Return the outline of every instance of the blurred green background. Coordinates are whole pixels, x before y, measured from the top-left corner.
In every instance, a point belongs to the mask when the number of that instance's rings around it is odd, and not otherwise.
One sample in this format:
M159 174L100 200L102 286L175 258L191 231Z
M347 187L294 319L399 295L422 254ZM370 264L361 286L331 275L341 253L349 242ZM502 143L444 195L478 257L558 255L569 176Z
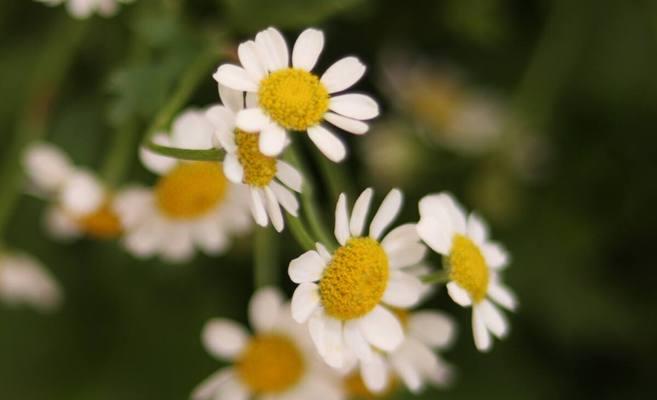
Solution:
M400 186L406 193L405 222L417 219L417 200L426 193L448 190L489 219L494 235L510 249L514 260L505 277L522 302L519 311L510 317L513 333L489 354L479 354L472 344L468 315L440 292L424 307L439 307L456 317L462 334L445 357L457 367L457 378L451 388L426 392L421 399L641 399L654 398L657 351L657 275L654 254L657 194L657 3L653 1L591 0L452 0L403 2L388 0L244 0L190 1L138 0L111 19L94 17L84 24L71 19L61 7L49 8L31 0L0 2L0 158L12 159L12 143L33 80L51 67L48 49L56 42L66 43L72 30L86 29L51 111L46 138L63 147L79 164L100 168L116 128L133 119L144 129L201 47L208 31L224 32L229 47L270 24L282 28L290 42L307 25L324 28L327 43L318 71L345 54L357 54L370 68L359 89L375 94L384 112L367 136L348 139L352 154L343 171L356 191L374 184L380 199L392 186ZM50 240L40 226L44 202L22 195L4 235L5 243L38 256L65 288L65 304L52 316L0 305L0 398L15 400L69 399L186 399L192 388L220 365L202 349L199 337L202 324L210 317L223 316L244 321L252 286L250 237L239 240L227 256L216 259L200 256L184 266L134 260L115 243L84 240L63 244ZM429 75L446 65L458 72L468 89L492 92L507 114L490 148L474 153L454 150L433 139L438 130L416 113L404 82L420 63ZM286 234L281 250L280 279L289 295L292 288L285 277L286 261L302 252ZM203 106L217 101L215 81L209 76L195 94L192 105ZM153 182L154 178L138 165L135 146L128 181ZM395 62L401 89L390 84L389 69ZM328 216L332 215L333 199L321 195ZM382 154L385 162L377 165L371 154Z

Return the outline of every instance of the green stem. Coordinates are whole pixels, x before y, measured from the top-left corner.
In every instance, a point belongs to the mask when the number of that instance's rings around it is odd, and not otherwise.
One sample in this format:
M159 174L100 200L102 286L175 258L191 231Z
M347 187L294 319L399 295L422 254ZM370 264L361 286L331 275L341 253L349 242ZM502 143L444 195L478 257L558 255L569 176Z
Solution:
M449 278L449 274L447 270L442 270L420 277L421 281L426 284L442 284L446 283L450 280Z
M334 250L338 246L334 238L328 231L324 222L321 217L314 198L314 187L304 164L296 149L295 144L292 144L286 152L285 156L287 160L299 170L303 177L303 185L301 195L301 202L304 215L308 222L312 234L323 244L330 250Z
M113 142L102 167L100 174L106 184L113 188L120 184L129 169L131 165L130 161L134 158L136 150L136 138L138 134L138 126L137 121L133 118L129 118L127 122L115 133Z
M277 236L273 234L271 229L261 227L257 227L255 232L254 255L254 280L256 289L268 286L276 286L279 280L278 247Z
M142 141L142 146L156 153L166 156L189 160L197 160L214 161L221 160L223 151L215 149L205 150L201 150L179 149L171 147L159 145L153 142L152 138L155 133L162 130L166 130L175 116L188 101L196 88L203 79L208 77L217 62L218 54L219 53L217 44L214 40L211 45L201 53L195 62L190 65L187 71L183 74L183 78L175 89L168 102L163 106L150 125Z
M330 161L320 152L313 152L315 160L319 166L320 171L328 187L330 194L332 203L336 203L339 196L343 191L349 195L353 194L351 182L346 178L343 164L335 164Z
M316 241L312 237L308 232L303 223L299 218L286 214L286 222L289 229L295 239L300 246L305 250L314 250Z
M18 119L12 141L6 151L6 157L0 168L0 178L3 188L0 194L0 237L4 231L12 211L17 202L22 183L22 174L21 161L25 148L32 142L44 136L55 96L74 58L76 51L84 36L88 23L74 21L66 16L62 21L56 24L51 33L47 36L50 40L45 44L45 48L40 51L41 56L35 64L37 68L26 99L25 105Z

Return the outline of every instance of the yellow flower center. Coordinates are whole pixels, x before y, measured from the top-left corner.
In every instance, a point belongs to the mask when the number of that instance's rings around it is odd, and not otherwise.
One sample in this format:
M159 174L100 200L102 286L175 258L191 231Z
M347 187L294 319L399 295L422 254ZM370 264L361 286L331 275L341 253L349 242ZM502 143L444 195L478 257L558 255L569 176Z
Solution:
M101 239L110 239L118 237L122 231L122 227L119 218L113 209L112 209L110 200L107 200L95 211L82 217L78 218L77 223L80 230L93 237Z
M301 69L293 68L285 68L271 73L260 82L259 94L259 103L267 115L280 125L291 130L303 131L321 121L329 105L329 93L316 75Z
M244 132L238 129L235 132L235 139L237 146L237 153L239 161L244 171L243 182L249 185L261 187L267 186L273 179L277 173L276 158L266 156L259 151L259 134Z
M359 372L348 374L343 380L343 384L344 390L349 399L370 400L388 398L394 392L397 387L396 379L392 375L389 379L389 382L382 392L378 393L372 393L366 386Z
M156 203L162 212L170 218L179 219L191 219L199 217L210 211L224 199L227 187L227 181L221 169L221 164L213 162L191 162L178 164L174 169L160 179L155 188Z
M458 234L453 237L452 248L447 260L450 273L450 279L466 290L475 303L482 301L485 297L487 292L489 281L489 270L484 258L478 246L465 236Z
M327 314L341 320L348 320L362 317L373 309L380 301L387 287L389 272L388 258L383 249L377 241L368 237L350 238L347 243L336 250L330 263L325 270L319 284L321 300Z
M261 334L253 337L236 364L236 370L243 383L256 394L271 393L278 393L288 390L300 380L305 370L305 362L301 352L295 344L285 336L276 334Z

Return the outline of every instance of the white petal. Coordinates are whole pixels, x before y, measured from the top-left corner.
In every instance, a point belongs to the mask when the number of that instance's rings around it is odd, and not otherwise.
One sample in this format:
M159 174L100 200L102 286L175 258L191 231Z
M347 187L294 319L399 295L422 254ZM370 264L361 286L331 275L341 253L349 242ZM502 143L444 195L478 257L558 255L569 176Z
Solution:
M317 251L311 250L304 253L300 256L292 260L289 265L288 272L291 280L296 283L313 282L318 281L321 277L322 273L326 266L325 262Z
M324 35L322 31L310 28L303 31L299 36L293 48L292 57L292 65L296 68L303 69L307 71L311 71L315 65L324 46Z
M483 317L477 307L473 307L472 320L473 335L476 348L483 352L490 350L492 343L490 335L485 323Z
M423 384L423 380L418 367L416 364L413 356L416 356L410 350L406 350L406 352L397 352L391 357L391 361L390 363L392 367L399 376L405 385L413 394L417 394L421 391Z
M178 226L173 228L167 235L163 236L163 240L161 244L161 257L168 262L175 263L181 263L190 260L194 255L194 244L191 226Z
M381 306L376 306L372 311L359 320L361 331L369 343L382 350L388 352L392 352L402 343L404 336L402 327L398 319L389 311Z
M265 115L261 108L252 108L244 109L238 112L236 119L236 124L242 131L253 133L257 133L261 131L270 125L270 121L269 117Z
M379 114L379 107L375 100L368 96L361 94L346 94L343 95L331 97L329 107L330 110L344 116L360 120L368 120L377 117Z
M65 183L59 196L59 200L62 206L68 211L77 215L81 215L90 213L96 211L100 206L104 200L105 192L101 184L93 174L87 171L79 170L73 173Z
M74 170L70 160L63 151L52 145L44 143L37 143L30 146L26 152L23 159L23 165L31 180L41 189L47 191L51 191L61 186Z
M383 232L397 216L401 208L402 202L402 195L401 191L397 189L392 189L387 195L381 204L370 225L369 235L373 238L378 240Z
M45 215L44 220L48 233L55 238L61 240L68 240L79 236L81 232L73 218L60 208L56 206L53 206L48 208Z
M303 178L300 172L294 167L288 163L281 160L277 160L277 172L276 177L284 184L293 190L297 192L301 192L303 182Z
M260 192L260 190L256 188L252 188L250 191L250 202L249 202L253 217L257 224L261 226L267 226L268 222L268 218L267 213L265 207L265 200Z
M466 214L463 208L457 200L449 193L445 193L446 201L452 222L453 229L458 233L462 234L466 234Z
M291 302L291 310L293 319L299 323L305 323L316 310L320 303L320 299L318 287L315 283L307 282L299 285L294 292Z
M408 323L408 329L409 335L419 340L432 348L444 348L450 345L455 338L456 328L454 321L449 317L443 313L431 311L419 311L411 314Z
M342 91L354 85L357 81L361 79L365 72L366 68L365 65L357 58L352 56L350 57L346 57L336 62L328 68L321 78L321 81L325 86L329 93L333 93Z
M421 239L436 252L443 255L448 255L450 251L453 237L455 233L448 208L446 197L441 194L437 195L429 195L422 198L419 203L420 220L417 225L417 232Z
M271 330L279 318L283 303L283 296L278 289L271 287L266 287L258 290L253 296L249 304L249 320L252 328L257 332L266 332Z
M286 68L289 64L289 54L286 41L280 32L276 29L272 27L267 28L268 37L268 41L276 56L278 63L277 68Z
M160 155L144 147L140 147L139 152L139 158L143 165L151 172L162 175L172 169L178 162L178 160L174 158ZM152 141L156 144L164 146L171 146L171 140L168 134L162 133L158 133L153 136Z
M259 140L259 148L260 152L267 156L274 157L280 154L288 143L287 135L285 130L275 123L271 123L261 132Z
M194 400L211 400L227 380L233 378L233 368L225 368L216 372L207 378L193 390L191 397Z
M324 115L324 119L332 124L337 127L351 133L359 135L366 133L369 129L369 125L367 123L354 119L330 112L328 112Z
M209 255L218 255L224 252L229 244L229 240L221 226L214 218L208 218L195 224L192 230L193 241L200 247L202 251Z
M363 191L356 201L354 206L352 212L350 223L350 227L351 235L357 237L362 235L363 230L366 218L370 207L373 191L371 188L367 188L367 189Z
M273 71L286 67L288 62L287 45L279 32L272 28L269 28L258 33L255 40L258 53L268 70Z
M385 236L381 242L381 244L388 254L392 253L421 240L417 232L416 224L409 223L398 226L393 229L387 234Z
M269 186L264 187L264 191L266 198L266 203L268 214L273 226L277 232L281 232L284 228L284 221L281 209L276 198L276 196Z
M335 217L335 223L334 234L340 245L344 245L350 236L349 227L349 217L347 209L346 199L346 195L342 192L339 196L338 201L336 206Z
M232 360L239 355L244 348L248 340L248 334L242 326L230 320L216 318L208 321L205 325L202 332L202 341L207 351L219 359Z
M206 116L206 112L192 109L189 109L182 112L173 122L171 130L171 141L174 147L188 149L209 149L213 147L213 139L215 128L211 121Z
M321 308L318 308L311 316L308 322L308 328L310 336L319 354L322 358L326 352L325 339L324 341L326 320L327 317Z
M238 56L242 65L252 78L256 81L260 81L266 73L265 68L261 63L258 56L255 43L254 41L248 41L239 45L238 50Z
M257 82L253 80L247 71L244 69L235 65L227 64L222 64L217 70L212 77L220 84L226 86L234 90L256 92L258 88Z
M343 366L346 354L343 339L342 321L336 319L325 315L324 320L324 331L323 338L324 342L323 347L326 351L322 355L326 362L333 368L340 368Z
M242 385L238 379L234 378L235 379L229 379L221 386L221 390L218 391L215 396L212 400L247 400L250 398L250 394L246 387Z
M457 283L453 282L449 282L446 286L448 291L449 296L451 297L453 301L462 306L467 307L471 305L472 303L470 296L466 290L460 287Z
M391 268L403 268L415 265L421 262L424 258L428 248L422 243L412 243L399 247L398 249L392 252L388 252L389 263Z
M491 283L488 288L488 296L497 303L507 309L512 311L516 309L518 302L516 297L510 289L503 285L499 283Z
M504 338L508 333L509 325L503 314L488 300L483 300L476 308L483 318L488 329L498 338Z
M310 138L320 151L329 159L334 162L340 162L346 157L346 148L343 142L332 132L326 128L320 125L316 125L307 129L307 131Z
M274 181L271 181L269 185L276 196L281 206L291 215L296 217L298 214L299 203L295 196L291 191Z
M476 244L481 246L487 240L488 234L488 228L482 219L475 213L471 213L467 220L467 236L473 240Z
M387 387L389 374L387 365L384 360L381 354L374 353L372 358L369 362L361 364L361 376L365 385L371 392L376 393L384 391Z
M232 89L227 87L223 85L218 85L218 90L221 101L224 106L231 112L236 113L244 108L244 92L242 91Z
M330 253L328 251L325 246L320 243L316 243L316 247L317 251L325 262L325 263L329 263L331 261L332 257Z
M344 330L344 339L346 344L362 362L370 362L372 358L373 352L371 347L364 337L360 329L359 320L350 320L345 323Z
M24 254L5 254L0 255L0 301L12 304L24 304L32 306L44 312L54 311L60 304L63 296L59 285L45 267L36 259Z
M406 308L415 305L420 299L420 295L423 290L423 284L419 279L412 275L401 271L396 270L391 272L391 276L382 299L384 303L394 307Z
M223 171L225 175L231 182L236 183L243 183L244 171L242 166L239 162L238 157L234 154L230 154L230 153L225 156L223 163Z
M498 270L503 268L507 266L509 262L509 257L508 253L503 246L497 243L493 242L488 242L481 246L482 251L487 264L490 268Z
M214 137L215 147L222 147L228 152L235 152L237 149L234 136L235 122L235 114L225 106L212 106L205 113L206 117L214 127ZM238 93L230 89L225 89L234 92ZM215 143L218 142L219 146Z

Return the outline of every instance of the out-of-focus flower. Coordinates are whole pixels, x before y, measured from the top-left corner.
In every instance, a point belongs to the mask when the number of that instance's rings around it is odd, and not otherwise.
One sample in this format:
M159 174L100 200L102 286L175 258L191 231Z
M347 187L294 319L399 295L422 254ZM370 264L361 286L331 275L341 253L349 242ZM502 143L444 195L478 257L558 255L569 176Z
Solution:
M46 226L48 230L54 237L62 239L74 238L83 235L101 239L110 239L119 236L122 231L122 227L114 208L113 195L103 184L94 173L86 169L74 166L66 154L53 145L45 143L36 143L29 147L24 156L23 165L36 193L53 202L46 213Z
M36 0L50 6L54 6L66 3L67 9L72 16L76 18L84 19L89 17L95 13L105 17L109 17L115 15L118 10L120 4L132 3L135 0Z
M217 140L226 151L226 155L223 162L223 170L225 175L231 182L248 186L250 190L250 206L255 221L262 226L267 226L270 219L275 229L280 232L284 227L284 221L280 206L296 218L299 205L295 196L286 186L297 192L302 190L302 176L294 167L283 161L263 154L259 149L258 142L261 133L244 132L235 126L235 118L237 113L244 108L244 94L219 85L219 90L223 105L211 107L207 112L207 117L214 125ZM246 99L252 99L251 95Z
M245 400L249 399L294 400L340 400L344 398L337 382L337 375L324 366L318 357L305 329L291 319L289 303L284 302L281 294L274 288L264 288L257 291L253 296L249 306L249 320L255 334L251 335L241 325L229 320L216 318L208 321L203 330L202 339L208 352L219 359L232 362L232 366L219 370L208 378L195 389L192 395L193 400Z
M10 305L18 305L23 304L31 306L43 311L52 311L61 303L62 297L61 290L58 284L51 275L39 261L32 257L25 254L0 251L0 299Z
M341 193L336 208L335 235L340 246L332 255L318 242L316 251L309 251L292 261L289 266L289 275L292 281L299 284L292 299L292 313L295 320L301 323L307 323L312 338L320 354L328 364L335 368L343 368L353 355L360 361L367 386L371 391L382 391L386 385L385 363L381 351L390 352L397 350L405 338L401 322L390 308L409 308L419 301L423 285L417 277L403 270L417 264L425 257L426 248L420 241L414 224L406 224L393 229L381 240L382 234L397 216L402 204L402 193L394 188L385 198L371 222L368 234L363 233L373 191L367 188L356 201L350 219L347 211L346 196Z
M480 351L488 351L492 346L490 333L499 338L505 337L509 330L509 325L505 317L491 300L509 310L515 310L517 303L515 296L511 290L501 283L499 273L508 264L509 256L502 246L488 238L488 229L484 222L474 213L467 215L460 205L447 192L426 196L419 202L420 220L417 225L418 234L429 247L443 256L449 279L447 289L450 296L456 303L464 307L472 306L472 325L475 344Z
M396 101L397 106L408 114L428 132L428 136L441 145L464 154L479 154L492 148L500 138L503 132L503 125L507 119L507 107L500 98L491 93L466 85L457 73L447 68L418 63L409 63L399 56L384 62L385 85L392 99Z
M230 243L230 236L247 231L251 223L248 206L248 193L242 185L236 185L227 180L223 173L221 164L217 162L187 162L159 155L143 148L140 153L143 164L151 171L161 176L154 188L128 187L116 195L116 208L125 228L124 244L129 251L140 258L158 254L171 262L183 262L193 257L196 246L209 255L219 254L226 250ZM213 147L213 135L214 129L202 110L189 110L182 113L173 123L171 134L159 133L154 136L154 142L162 145L188 149L208 149Z
M324 120L339 128L354 134L365 134L369 127L365 121L376 117L379 113L378 104L369 96L354 93L334 95L353 86L365 73L365 66L355 57L346 57L336 62L320 77L311 72L317 61L324 45L324 32L314 29L307 29L300 34L293 48L290 68L290 55L285 40L279 31L271 27L258 33L255 39L242 43L237 50L242 67L228 64L221 65L213 76L217 82L233 89L255 94L256 98L252 105L239 112L236 119L236 126L246 132L260 132L259 147L263 155L274 156L279 155L288 143L287 131L305 131L317 147L326 157L335 162L343 160L346 155L346 147L336 135L322 124Z

